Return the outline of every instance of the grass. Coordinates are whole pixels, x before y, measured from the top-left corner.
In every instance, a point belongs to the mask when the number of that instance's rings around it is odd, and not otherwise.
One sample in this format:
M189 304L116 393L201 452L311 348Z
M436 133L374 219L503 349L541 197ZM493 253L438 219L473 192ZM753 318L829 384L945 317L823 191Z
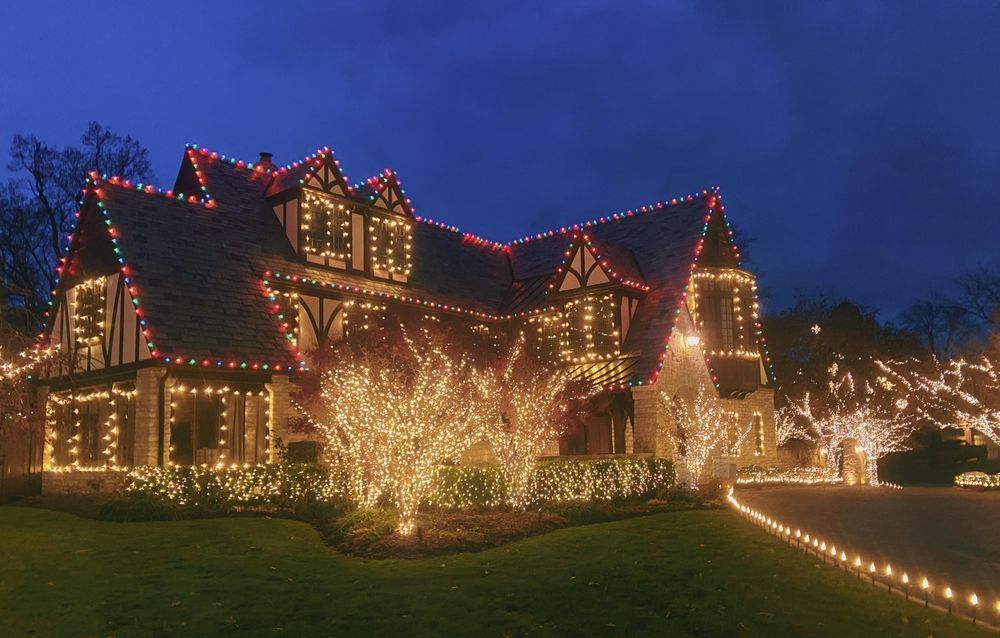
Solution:
M328 549L311 526L291 520L240 518L121 524L97 522L43 509L0 507L0 635L87 636L229 635L295 636L304 635L628 635L652 633L674 636L988 636L970 625L873 589L781 544L728 511L675 512L559 530L482 552L414 560L367 560L343 556Z

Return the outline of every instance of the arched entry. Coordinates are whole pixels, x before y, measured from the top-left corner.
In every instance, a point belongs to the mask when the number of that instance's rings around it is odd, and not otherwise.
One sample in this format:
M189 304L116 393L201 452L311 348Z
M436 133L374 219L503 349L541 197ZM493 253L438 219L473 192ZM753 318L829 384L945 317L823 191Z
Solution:
M609 393L596 397L591 401L584 415L560 440L560 455L602 455L631 453L634 443L631 430L633 419L633 404L630 394L626 392Z
M867 456L862 448L855 439L845 439L838 448L838 467L839 473L845 485L853 485L864 484L868 482L867 463Z

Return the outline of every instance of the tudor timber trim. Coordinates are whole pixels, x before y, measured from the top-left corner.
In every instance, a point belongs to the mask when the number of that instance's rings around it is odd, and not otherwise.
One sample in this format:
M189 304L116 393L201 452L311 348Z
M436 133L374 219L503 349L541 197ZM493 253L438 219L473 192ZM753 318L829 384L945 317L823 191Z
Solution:
M326 147L288 166L275 166L268 154L252 165L196 146L186 150L174 188L166 192L96 175L88 182L78 225L62 273L44 339L73 351L64 368L50 371L43 382L56 398L97 396L108 383L136 388L133 463L166 464L188 459L229 459L233 450L254 449L253 463L264 453L258 442L268 437L267 458L276 461L277 445L303 437L288 425L294 411L288 397L314 351L368 325L374 327L403 316L457 326L487 341L506 331L527 331L536 355L548 356L603 391L583 432L560 443L560 453L672 455L669 421L653 400L660 392L687 393L702 383L714 387L726 407L748 423L762 422L746 447L746 462L769 463L773 454L773 400L766 351L756 318L756 277L741 266L717 188L499 244L417 215L395 172L387 170L353 184ZM267 429L255 431L247 447L227 442L225 454L197 432L204 422L222 424L244 432L264 414L262 405L217 400L215 407L238 404L246 423L234 423L232 413L216 417L170 399L182 390L267 397ZM96 320L88 314L76 325L76 287L99 278L104 278L103 333L90 336ZM110 438L114 428L102 422L88 425ZM709 289L709 280L738 282ZM180 452L171 442L192 441Z

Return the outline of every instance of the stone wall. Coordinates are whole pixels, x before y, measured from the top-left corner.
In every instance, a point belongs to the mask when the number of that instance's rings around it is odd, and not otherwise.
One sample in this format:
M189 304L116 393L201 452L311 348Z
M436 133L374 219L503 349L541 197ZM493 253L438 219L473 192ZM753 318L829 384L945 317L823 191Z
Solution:
M135 465L157 465L160 451L160 440L159 429L162 417L165 423L166 416L160 413L169 407L161 404L161 385L167 371L165 367L149 367L136 370L135 421L133 451L133 461Z
M47 495L86 494L106 494L118 492L122 488L124 473L116 470L68 470L64 471L42 471L42 494Z

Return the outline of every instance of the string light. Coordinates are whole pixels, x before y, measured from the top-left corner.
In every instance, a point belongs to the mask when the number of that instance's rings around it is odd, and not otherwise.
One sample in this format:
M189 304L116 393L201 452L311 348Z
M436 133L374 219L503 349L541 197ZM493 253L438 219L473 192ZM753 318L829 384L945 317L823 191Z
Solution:
M736 498L734 488L729 488L725 499L735 510L746 518L777 534L781 538L781 528L788 530L790 527L742 503ZM891 594L893 585L896 576L891 564L887 563L881 573L881 577L874 561L870 561L867 570L873 587L880 579ZM819 537L796 528L795 539L802 538L803 544L796 543L802 550L815 551ZM919 586L924 594L924 606L928 608L931 589L931 583L925 575L920 581ZM955 594L949 584L940 592L947 603L948 614L952 614L952 604ZM908 601L910 580L907 571L903 571L899 581L903 585L901 593ZM968 599L971 610L971 618L975 623L979 598L973 591ZM860 579L863 562L862 556L858 553L852 563L858 580ZM846 567L847 555L843 548L839 558L842 566ZM997 601L997 611L1000 612L1000 601ZM826 541L821 541L818 546L822 548ZM831 555L836 552L833 548Z
M571 402L585 398L584 388L574 387L574 377L568 369L560 367L547 367L529 358L525 351L525 335L521 333L505 355L497 364L474 374L474 381L478 394L477 400L485 402L483 431L499 464L508 492L508 501L512 506L524 509L530 502L530 481L535 471L536 460L565 431Z
M717 395L707 391L704 385L699 384L696 397L692 400L673 396L665 391L660 391L657 396L660 404L673 419L674 431L669 434L675 443L676 457L683 461L689 473L689 482L692 489L698 489L707 463L712 454L723 442L727 434L728 413L723 409Z
M1000 365L989 355L984 355L972 362L961 358L943 362L934 357L929 363L913 359L903 361L875 362L887 376L887 385L891 388L898 385L898 395L922 418L941 428L957 427L974 429L1000 447ZM928 365L931 371L923 372Z

